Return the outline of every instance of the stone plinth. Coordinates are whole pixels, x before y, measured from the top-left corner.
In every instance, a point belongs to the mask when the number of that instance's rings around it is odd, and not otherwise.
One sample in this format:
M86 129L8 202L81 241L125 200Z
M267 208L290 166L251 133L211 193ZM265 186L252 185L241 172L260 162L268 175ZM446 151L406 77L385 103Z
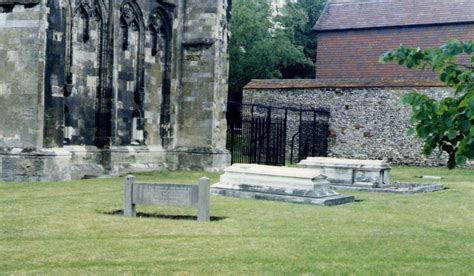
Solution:
M383 193L404 194L410 194L421 193L434 192L444 190L444 185L440 184L432 184L410 183L404 183L392 182L390 186L383 187L379 188L367 187L359 186L337 185L330 185L335 189L348 191L365 192L379 192Z
M14 148L10 150L4 149L0 149L0 181L31 181L44 182L66 180L71 180L71 172L68 170L72 153L66 150L57 148L53 149L42 149L34 151L30 150L26 150L19 148Z
M303 168L308 168L313 169L318 173L325 175L332 184L343 185L359 186L377 188L385 187L390 185L389 176L390 166L385 161L373 160L344 159L320 157L309 157L306 159L301 161L298 165Z
M234 164L226 169L219 182L211 187L211 193L218 195L256 199L273 200L297 203L324 205L335 205L353 202L354 196L341 195L329 188L330 182L322 175L316 171L298 168L279 167L250 164Z

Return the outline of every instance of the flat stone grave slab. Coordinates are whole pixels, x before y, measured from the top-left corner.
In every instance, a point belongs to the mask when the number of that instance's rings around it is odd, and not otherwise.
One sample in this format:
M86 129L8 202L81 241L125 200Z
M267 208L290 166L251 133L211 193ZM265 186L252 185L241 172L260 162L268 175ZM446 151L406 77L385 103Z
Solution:
M368 187L377 188L390 186L389 177L390 166L385 161L375 160L343 159L338 158L316 157L309 157L299 163L297 167L314 169L328 177L328 180L334 185L346 185Z
M307 204L324 205L328 206L354 202L354 197L347 195L341 195L330 188L330 184L326 177L312 170L297 168L280 167L252 164L235 164L225 169L225 173L220 178L220 182L211 186L211 193L218 195L254 199L272 200Z
M209 179L204 177L200 179L198 185L188 184L173 184L151 183L143 183L135 182L135 177L130 175L125 178L124 189L124 215L134 217L136 216L136 204L161 205L165 205L185 207L193 207L198 209L198 213L197 215L198 221L210 221L210 215L209 211L210 203L210 188Z

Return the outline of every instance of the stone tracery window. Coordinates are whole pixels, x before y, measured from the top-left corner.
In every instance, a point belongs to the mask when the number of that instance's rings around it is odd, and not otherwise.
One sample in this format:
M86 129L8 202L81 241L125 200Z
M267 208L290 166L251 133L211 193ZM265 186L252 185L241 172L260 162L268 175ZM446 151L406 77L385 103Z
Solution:
M81 20L80 24L82 24L82 33L80 34L80 38L81 38L83 43L85 43L90 40L88 39L90 38L89 33L89 20L91 16L91 9L89 5L90 4L85 3L82 1L80 1L74 12L74 17L78 16Z
M133 6L129 3L125 3L122 7L121 10L121 18L120 22L123 34L122 43L122 48L123 50L127 50L129 46L129 33L130 29L134 31L140 31L139 22L139 18L136 11Z
M129 50L130 46L131 32L136 32L133 37L135 44L134 54L135 58L134 63L135 84L134 99L137 104L143 104L145 90L144 85L144 58L143 54L144 34L144 30L145 28L143 20L143 15L138 5L132 0L128 0L123 3L121 8L120 25L122 29L122 50L125 51Z
M148 26L148 30L150 31L152 40L151 43L152 43L151 47L152 53L151 51L152 56L156 56L158 52L158 47L159 49L158 42L159 36L165 37L166 35L164 29L163 31L164 25L164 23L162 18L160 14L155 14L150 17L150 22Z
M65 127L63 141L66 143L80 143L78 139L85 139L88 145L104 146L110 136L110 108L107 104L107 77L106 72L108 68L106 51L108 43L108 21L107 10L103 0L68 0L66 8L65 61L63 92L65 103L69 105L68 108L76 123L79 120L88 121L88 124L75 124L75 129ZM74 131L74 140L67 139L68 130ZM93 85L87 85L87 79L93 80ZM82 105L85 101L91 104ZM88 55L83 55L84 51Z
M164 8L157 8L151 15L147 26L151 36L151 54L156 57L161 64L162 84L161 95L162 103L161 101L160 120L160 134L162 142L162 146L167 149L170 144L172 136L170 92L170 75L172 30L172 17Z

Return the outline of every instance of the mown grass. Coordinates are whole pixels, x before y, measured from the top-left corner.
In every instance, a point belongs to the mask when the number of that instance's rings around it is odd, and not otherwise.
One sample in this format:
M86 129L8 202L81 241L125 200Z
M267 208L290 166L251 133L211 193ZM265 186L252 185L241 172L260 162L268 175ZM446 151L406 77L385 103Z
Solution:
M392 172L392 180L410 182L429 182L413 178L419 175L441 175L448 190L433 193L409 195L370 193L353 193L359 201L345 206L325 207L219 197L211 197L211 215L226 218L208 223L185 220L157 218L131 218L106 214L122 208L123 196L123 178L85 180L66 183L0 183L0 273L11 274L189 274L361 274L373 274L473 275L474 266L474 170L460 170L450 171L443 169L395 168ZM167 182L196 182L200 176L207 175L215 183L219 175L190 172L162 172L138 175L139 180ZM194 215L196 210L166 207L139 207L137 211L157 215Z

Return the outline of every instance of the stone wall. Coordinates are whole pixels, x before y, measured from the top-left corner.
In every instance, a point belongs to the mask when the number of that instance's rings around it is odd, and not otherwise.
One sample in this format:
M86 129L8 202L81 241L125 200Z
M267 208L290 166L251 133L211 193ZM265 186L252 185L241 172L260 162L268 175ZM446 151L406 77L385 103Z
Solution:
M408 92L414 90L428 94L436 98L440 98L449 95L450 91L444 87L427 87L417 82L400 83L396 86L383 86L383 82L373 86L363 83L338 81L333 83L312 81L287 80L289 81L255 81L249 84L244 91L243 101L247 103L254 103L278 106L293 106L305 108L324 108L330 110L329 143L328 156L346 158L375 159L385 159L394 165L437 166L446 164L444 158L439 159L436 153L429 157L423 156L422 152L423 142L406 134L410 125L409 120L411 112L409 107L401 104L401 97Z
M162 0L158 1L138 0L0 0L0 60L5 67L0 68L0 106L2 113L0 120L0 178L10 180L29 180L40 181L63 180L105 173L120 174L128 172L167 169L221 170L230 163L230 157L225 148L228 59L227 55L229 0ZM56 170L49 176L47 170Z
M43 80L44 52L45 26L42 18L41 5L12 5L0 6L0 108L1 112L0 121L0 148L26 147L31 148L41 147L42 140L42 100L43 90L42 86Z

